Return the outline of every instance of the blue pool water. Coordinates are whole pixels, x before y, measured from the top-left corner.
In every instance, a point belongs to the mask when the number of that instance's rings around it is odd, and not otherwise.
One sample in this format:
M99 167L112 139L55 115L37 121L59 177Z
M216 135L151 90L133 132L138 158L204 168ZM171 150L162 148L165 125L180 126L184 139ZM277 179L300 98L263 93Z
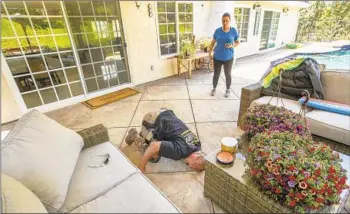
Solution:
M313 54L305 53L302 54L300 53L294 55L305 57L309 57L314 59L320 64L325 64L327 70L345 70L349 71L350 69L350 48L345 48L347 49L342 49L335 51L323 53L311 53Z

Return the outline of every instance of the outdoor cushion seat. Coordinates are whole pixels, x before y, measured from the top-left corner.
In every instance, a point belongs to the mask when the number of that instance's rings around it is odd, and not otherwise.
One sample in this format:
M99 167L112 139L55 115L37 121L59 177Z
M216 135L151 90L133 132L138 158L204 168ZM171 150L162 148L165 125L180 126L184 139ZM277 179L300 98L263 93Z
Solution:
M179 213L175 206L154 187L148 179L140 173L137 172L103 195L71 211L71 213L140 213Z
M97 197L104 194L109 190L138 171L138 170L112 143L108 142L88 148L84 150L80 153L79 158L69 185L66 199L63 205L58 212L68 212L89 201L93 200ZM108 164L101 166L101 165L106 159L106 153L110 156ZM118 200L112 200L113 203ZM102 210L98 211L102 213Z
M284 98L280 98L278 101L278 106L282 107L284 103L284 106L285 108L292 111L293 112L298 114L300 112L301 106L297 101ZM273 97L271 101L270 100L271 98L271 96L263 96L253 101L250 106L252 107L254 106L266 104L270 101L270 102L271 105L277 106L277 98L275 97ZM306 112L308 112L312 109L308 108L307 107ZM281 99L283 100L283 104L282 105Z
M350 146L350 116L343 115L335 113L318 110L314 110L306 114L306 117L310 125L310 129L313 134L329 139L345 144Z

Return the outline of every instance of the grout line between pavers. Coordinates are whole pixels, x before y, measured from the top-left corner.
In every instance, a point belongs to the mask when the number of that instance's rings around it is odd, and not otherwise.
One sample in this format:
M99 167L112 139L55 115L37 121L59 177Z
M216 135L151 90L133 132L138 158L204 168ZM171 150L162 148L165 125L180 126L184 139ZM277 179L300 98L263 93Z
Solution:
M125 137L126 138L128 131L131 126L133 120L135 116L138 109L140 103L145 93L146 89L148 85L149 84L145 84L144 88L145 86L145 88L141 95L137 105L135 109L134 113L132 117L125 133L121 143L120 144L119 149L121 149L124 142Z
M186 82L186 86L188 94L190 104L193 118L194 122L197 135L197 136L199 139L200 140L199 134L196 121L194 112L193 108L192 101L189 90L187 81ZM187 76L185 77L186 79L187 80Z

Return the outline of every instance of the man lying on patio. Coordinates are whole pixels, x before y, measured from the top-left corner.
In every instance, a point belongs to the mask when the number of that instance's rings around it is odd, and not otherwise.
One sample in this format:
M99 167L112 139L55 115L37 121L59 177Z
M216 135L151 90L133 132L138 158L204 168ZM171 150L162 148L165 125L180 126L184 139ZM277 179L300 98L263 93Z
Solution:
M205 162L203 153L200 151L201 147L201 143L196 135L190 131L188 127L174 114L172 110L165 109L161 109L157 111L147 113L143 119L140 135L137 135L139 139L131 136L137 134L136 130L130 130L126 140L129 145L132 141L136 142L143 154L138 168L144 173L148 161L154 162L158 162L161 157L169 158L175 160L183 159L189 167L197 171L202 171L205 167ZM141 136L144 139L140 139Z

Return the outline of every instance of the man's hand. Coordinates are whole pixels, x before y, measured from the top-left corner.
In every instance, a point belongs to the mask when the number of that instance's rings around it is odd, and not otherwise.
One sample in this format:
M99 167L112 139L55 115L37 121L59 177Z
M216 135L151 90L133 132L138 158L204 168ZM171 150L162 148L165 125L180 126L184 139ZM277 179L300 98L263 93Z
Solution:
M142 173L144 173L146 168L146 166L149 160L153 157L158 155L161 143L160 141L154 141L150 143L142 157L138 167Z

